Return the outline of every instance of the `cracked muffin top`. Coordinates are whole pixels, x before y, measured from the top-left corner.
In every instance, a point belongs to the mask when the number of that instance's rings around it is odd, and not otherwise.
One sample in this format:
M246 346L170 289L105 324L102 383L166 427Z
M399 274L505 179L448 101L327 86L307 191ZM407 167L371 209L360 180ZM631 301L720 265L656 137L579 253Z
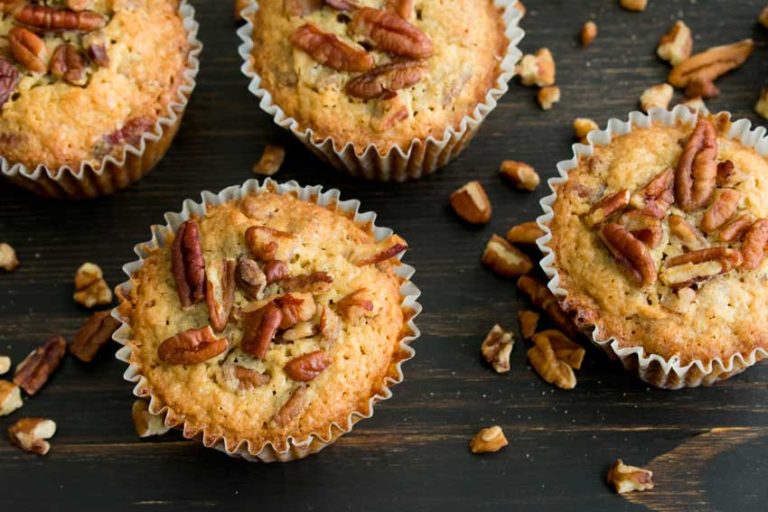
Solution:
M270 92L274 102L299 123L301 129L312 129L316 142L331 137L339 148L351 142L359 154L370 144L375 144L382 155L395 145L407 151L413 141L432 137L441 140L447 128L458 127L462 118L471 114L495 83L507 45L501 11L492 0L457 0L449 2L422 0L260 0L254 19L252 63L255 71L261 78L260 87Z
M185 422L193 432L204 429L206 440L223 439L231 450L245 440L252 455L258 452L269 441L279 450L286 449L289 435L299 441L314 433L327 437L333 422L344 427L351 412L368 413L369 399L385 387L385 378L396 376L396 364L406 356L399 343L407 333L407 313L401 306L400 279L393 270L406 243L396 235L377 243L370 232L339 211L286 195L264 192L237 201L209 207L205 216L181 224L172 243L151 253L131 279L133 287L119 310L131 328L131 360L148 382L149 393L169 408L169 418L175 423Z
M726 116L700 118L695 125L668 126L657 122L648 128L634 127L630 133L616 137L607 145L595 146L593 157L581 157L578 167L570 171L567 182L558 186L549 245L555 253L554 265L568 294L562 305L582 327L597 326L600 339L615 337L622 347L640 346L667 359L677 356L683 366L694 360L726 359L735 354L747 354L759 347L768 348L768 264L765 255L768 233L768 160L751 148L725 137L730 125Z
M12 164L21 163L31 170L41 164L56 172L64 164L78 170L82 161L97 169L105 156L112 155L119 158L126 143L136 145L145 131L152 130L158 118L167 116L168 105L175 100L188 59L189 47L177 0L14 0L2 3L0 28L0 154Z

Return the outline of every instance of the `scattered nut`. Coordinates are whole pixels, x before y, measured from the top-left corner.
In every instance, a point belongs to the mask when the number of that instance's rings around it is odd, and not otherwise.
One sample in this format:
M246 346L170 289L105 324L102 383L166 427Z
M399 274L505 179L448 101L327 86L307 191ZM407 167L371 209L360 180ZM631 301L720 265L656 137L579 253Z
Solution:
M6 356L0 356L0 375L3 375L9 371L11 367L11 361L10 357Z
M635 208L642 211L643 214L662 219L666 216L666 210L675 200L673 189L675 178L675 172L671 169L666 169L655 176L644 186L638 191L633 194L630 199L630 204Z
M621 7L625 9L630 11L634 11L638 12L646 10L648 0L620 0Z
M647 112L652 108L658 108L667 109L671 101L674 94L674 90L672 86L666 83L655 85L645 90L640 97L640 104L643 111Z
M94 313L82 326L74 336L72 341L69 345L69 351L77 358L82 361L87 363L92 361L100 349L109 342L113 334L120 325L120 322L111 316L111 311L108 310Z
M252 171L256 174L266 176L272 176L278 172L283 163L285 156L285 150L282 146L267 144L264 149L259 161L253 166Z
M583 24L580 33L580 40L583 47L586 47L590 45L598 35L598 29L596 24L592 21L588 21Z
M575 135L578 138L583 142L586 142L586 138L589 133L595 130L598 130L599 128L598 124L593 120L588 118L576 118L573 122L573 127Z
M46 341L42 346L32 351L22 362L17 365L14 376L13 382L20 387L31 396L36 394L45 384L53 372L58 368L66 351L66 342L64 338L60 336L55 336Z
M573 369L580 369L586 352L583 348L573 341L560 331L553 329L549 329L532 335L532 340L537 347L544 348L548 345L554 352L557 359L564 362Z
M511 243L535 244L537 239L544 235L544 231L540 228L536 222L524 222L509 229L506 235L506 239Z
M8 415L23 406L23 402L21 397L20 388L16 385L6 380L0 380L0 417Z
M545 381L562 389L568 390L574 388L576 384L576 378L572 368L563 361L558 360L550 343L540 343L529 349L527 353L528 359L532 367L539 375Z
M540 316L537 312L529 310L521 310L517 312L522 336L526 339L530 339L536 332Z
M768 5L761 10L761 11L758 18L759 23L765 28L768 28Z
M556 65L550 50L546 48L541 48L534 54L528 54L523 57L517 66L517 73L520 77L521 83L526 86L530 86L535 85L541 87L551 86L555 84L556 70Z
M622 494L635 491L643 491L655 488L652 478L653 472L634 466L625 465L620 458L610 468L607 475L607 482L617 493Z
M548 86L540 89L537 94L537 99L539 103L541 108L546 111L551 109L554 105L554 104L559 102L561 98L560 88L556 86Z
M503 160L500 166L500 172L504 178L508 180L512 185L519 189L530 191L534 191L538 186L540 182L540 178L533 167L523 162L508 160Z
M50 449L50 444L46 441L54 436L56 431L56 425L52 420L43 418L22 418L9 427L8 432L10 440L13 444L25 451L39 455L46 455Z
M547 287L547 286L531 276L525 275L519 278L517 282L517 286L523 293L527 295L534 306L544 311L547 315L557 326L561 330L570 338L576 338L579 333L577 328L573 321L562 309L559 304L557 299Z
M470 449L472 454L488 453L497 452L509 444L500 426L492 426L490 427L481 429L470 441Z
M495 273L504 277L515 277L521 275L526 274L532 270L533 264L529 257L518 249L502 238L494 234L488 243L482 257L482 262Z
M450 203L456 214L466 221L473 224L484 224L490 221L492 213L492 207L489 199L483 187L479 181L471 181L466 184L451 194L450 199Z
M282 314L282 318L279 327L280 330L285 330L291 328L299 323L311 320L315 315L317 308L313 295L309 293L289 293L274 299L274 304L280 308ZM350 298L350 302L355 300ZM371 310L373 306L371 302Z
M760 96L755 106L755 110L762 118L768 119L768 87L761 89Z
M669 73L668 82L675 87L686 89L686 96L690 97L701 96L707 97L702 91L712 94L716 89L713 84L715 80L724 74L742 65L751 54L755 46L751 39L746 39L733 44L714 47L685 59L674 67ZM693 83L694 85L689 91L688 86Z
M159 436L166 433L171 429L164 424L164 419L162 415L156 415L149 412L147 401L141 399L133 401L131 413L136 434L141 438L153 436Z
M495 324L482 343L481 348L482 355L485 359L494 369L498 373L505 373L510 371L510 357L514 344L514 336L512 332L506 332L497 324Z
M390 99L397 94L398 90L409 88L420 81L424 72L424 66L419 61L406 61L402 62L395 62L378 66L350 80L345 87L348 95L365 100L374 99Z
M74 300L88 308L91 308L98 305L109 305L112 301L112 292L103 277L103 272L97 264L86 262L77 271L75 277L75 292L73 296Z
M676 21L668 33L661 37L657 50L657 55L662 59L669 62L672 66L676 66L686 59L690 57L692 50L693 42L690 28L682 21Z
M19 264L14 248L10 245L6 243L0 243L0 269L2 269L9 272L14 270Z
M265 385L271 381L271 376L267 373L262 373L258 371L246 368L242 366L236 365L233 368L234 377L239 381L238 388L244 390L256 388Z

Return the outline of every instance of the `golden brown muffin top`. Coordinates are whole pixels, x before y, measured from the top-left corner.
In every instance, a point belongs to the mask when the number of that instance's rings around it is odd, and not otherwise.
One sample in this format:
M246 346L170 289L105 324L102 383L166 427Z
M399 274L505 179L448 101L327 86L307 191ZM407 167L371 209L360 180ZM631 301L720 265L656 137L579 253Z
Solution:
M21 0L4 4L0 21L0 154L12 164L21 163L31 170L42 164L53 170L66 165L78 170L82 161L97 168L106 155L120 156L125 145L138 143L142 134L153 129L157 118L167 116L168 104L174 101L188 60L189 47L177 0Z
M656 122L649 128L634 127L630 133L614 137L609 144L596 146L592 157L582 157L565 184L558 186L551 227L553 238L548 244L555 253L555 265L568 295L563 304L582 326L597 325L599 338L616 337L622 347L643 346L647 352L667 358L678 357L683 365L697 359L707 362L768 347L768 263L764 255L768 238L768 161L753 149L725 137L730 124L723 116L700 119L696 125L667 126Z
M224 438L232 448L245 439L254 455L266 441L284 450L289 435L301 441L314 432L325 435L333 422L344 426L353 411L367 412L369 399L384 387L384 380L404 356L399 344L407 328L399 289L402 280L393 272L397 256L405 247L404 241L395 235L377 244L371 233L343 214L291 196L265 192L237 201L209 207L204 217L182 223L172 244L154 251L132 278L133 288L121 309L131 328L131 361L147 379L150 393L170 408L172 418L206 431L208 438Z
M359 154L372 143L384 154L395 144L406 151L415 139L442 138L447 128L457 128L463 118L472 113L496 82L507 45L501 11L492 0L457 0L449 2L425 0L261 0L254 18L252 63L261 80L260 86L271 93L274 102L299 123L301 129L313 129L316 142L332 136L339 149L351 141Z

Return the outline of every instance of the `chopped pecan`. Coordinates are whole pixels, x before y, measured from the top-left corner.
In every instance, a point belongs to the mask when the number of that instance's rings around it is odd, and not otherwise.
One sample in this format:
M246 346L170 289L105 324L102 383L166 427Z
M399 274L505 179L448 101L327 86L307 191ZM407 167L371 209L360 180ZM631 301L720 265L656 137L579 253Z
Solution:
M287 400L275 416L274 419L278 426L285 426L295 419L301 412L305 405L308 391L306 386L302 385L295 390Z
M196 365L209 360L223 353L230 347L227 338L217 339L210 325L198 329L192 328L181 332L163 341L158 348L158 358L164 363L172 365Z
M707 245L707 241L701 232L682 217L673 213L668 219L668 222L671 234L673 235L682 241L684 247L690 250L694 250L699 249Z
M308 273L286 278L278 282L286 292L308 292L314 294L319 294L324 293L330 289L333 279L328 273L320 271Z
M584 23L580 31L580 39L582 47L587 47L594 41L598 34L598 30L597 26L594 21L591 20Z
M557 359L564 362L573 369L580 369L586 352L583 348L573 341L560 331L551 329L534 334L531 338L535 345L541 348L548 344L554 352Z
M289 269L286 262L279 260L271 260L264 265L264 275L266 280L266 284L270 284L285 279L289 276Z
M369 124L372 129L376 132L386 132L394 126L408 118L410 114L408 108L398 94L391 97L383 97L376 101L373 107Z
M358 9L359 5L351 0L324 0L324 3L330 7L343 12L352 12Z
M270 382L271 378L270 374L263 373L237 365L234 365L234 373L235 377L239 382L239 389L251 389L265 385Z
M203 257L198 224L195 220L188 220L180 225L172 245L171 266L177 289L178 294L182 307L186 308L203 300L205 296L205 262Z
M77 48L73 44L65 43L58 46L51 57L50 66L50 70L51 74L59 78L72 85L83 85L85 82L85 60Z
M559 86L547 86L539 89L537 93L537 100L542 110L550 110L554 105L560 101L561 97L561 92Z
M504 160L500 165L500 172L504 178L517 188L529 191L535 190L540 182L540 177L533 167L523 162L508 160Z
M19 263L16 253L12 246L6 243L0 243L0 269L10 272L14 270L18 267Z
M9 415L23 406L23 402L21 397L20 388L16 385L6 380L0 380L0 417Z
M323 0L283 0L283 11L289 16L298 16L302 17L312 13L320 9L324 4ZM249 3L246 1L244 7ZM237 11L242 12L242 8Z
M387 9L395 13L402 18L406 20L410 19L414 10L414 0L387 0L386 5Z
M155 123L155 119L145 116L140 116L127 120L122 127L106 135L104 140L112 146L118 146L123 144L138 145L144 133L151 130Z
M463 186L452 193L449 200L451 206L458 216L470 223L475 224L484 224L490 221L492 213L492 207L489 199L485 191L480 182L475 180L467 183Z
M288 329L300 323L307 321L313 318L317 310L317 306L311 293L289 293L275 299L274 302L280 309L282 313L282 319L279 327L282 331Z
M72 299L86 307L91 308L97 305L104 305L112 303L112 292L103 277L103 273L100 267L94 263L86 262L77 270L75 277L75 292Z
M318 376L332 363L332 359L327 355L325 351L319 350L294 358L285 365L284 369L288 377L296 381L303 382L307 382L313 380Z
M366 247L364 255L355 262L359 266L363 266L380 263L396 256L405 251L408 247L407 242L397 235L393 235L387 239L376 244L373 248L372 254L370 248Z
M56 431L56 424L52 420L43 418L21 418L9 427L8 432L10 441L15 445L25 451L39 455L46 455L50 449L50 444L47 440L54 436Z
M350 321L354 322L364 317L371 317L375 315L373 302L370 297L368 290L364 288L360 288L342 298L338 303L338 308L344 318Z
M663 230L661 220L652 216L646 215L643 211L637 210L631 210L623 214L620 218L620 223L636 238L651 248L658 246L663 237Z
M593 228L609 219L613 215L619 213L624 210L629 203L630 197L630 193L627 189L623 189L611 194L606 195L593 205L585 216L584 220L588 227Z
M653 474L651 471L641 468L624 464L621 459L618 459L609 470L607 476L607 482L617 493L622 494L635 491L643 491L653 489L654 485L652 478Z
M3 375L9 371L11 367L11 361L10 357L0 355L0 375Z
M620 5L625 9L630 11L634 11L638 12L646 10L648 0L620 0Z
M536 240L545 234L543 230L538 225L536 222L527 222L514 226L507 231L506 238L510 243L535 244Z
M430 57L434 50L431 40L418 28L396 14L384 10L362 7L356 11L347 27L349 32L354 35L363 36L365 40L382 50L392 54L415 59L422 59Z
M527 351L527 356L530 363L533 368L543 380L560 388L566 390L573 389L576 384L576 378L572 368L563 361L558 360L550 343L541 343L534 346Z
M765 255L766 244L768 244L768 219L760 219L755 221L745 235L741 251L743 255L743 268L747 270L753 270L759 267Z
M15 89L19 79L19 74L14 65L4 58L0 57L0 107L6 103Z
M164 422L164 416L150 413L147 401L141 399L133 401L131 413L135 431L140 438L163 435L169 431L170 427L166 426Z
M395 62L376 67L356 77L348 82L346 86L346 92L351 96L367 100L382 97L392 97L398 90L410 87L421 80L424 67L418 62L411 61L409 62Z
M320 324L319 326L324 342L328 344L334 343L337 339L341 332L341 323L339 318L333 310L333 309L327 306L321 306Z
M713 98L719 96L720 92L719 88L712 82L696 77L691 80L685 88L684 93L687 98Z
M656 267L646 245L634 236L625 228L619 224L610 223L603 226L601 233L606 246L617 261L631 272L636 282L644 286L649 286L655 283L657 278Z
M67 344L64 338L60 336L54 336L48 340L40 347L31 352L16 368L13 382L20 387L30 396L34 395L45 385L49 378L58 367L65 354Z
M504 277L515 277L529 272L533 269L533 264L530 258L524 253L508 242L504 239L494 234L489 241L482 256L482 263L488 267L495 273Z
M660 58L669 62L672 66L676 66L689 57L690 57L693 45L693 41L690 28L682 21L676 21L668 33L661 37L657 49L657 53Z
M599 130L598 124L593 120L589 118L576 118L573 122L573 128L575 136L583 143L587 141L588 134L595 130Z
M705 212L702 218L701 226L705 233L711 233L715 231L725 224L736 212L741 195L738 191L731 189L723 189L716 192L714 200Z
M110 310L93 313L85 323L81 327L74 336L68 348L70 353L80 360L87 363L92 361L100 349L109 342L113 334L121 324L111 316L111 311Z
M284 261L289 261L293 254L297 243L297 240L294 234L263 226L251 226L246 230L245 235L246 244L253 254L260 260L265 261L276 259Z
M731 220L722 227L718 235L720 239L725 242L734 242L742 239L742 238L751 227L754 222L754 218L749 214L741 214Z
M45 73L47 70L48 51L44 41L38 36L26 28L20 27L14 27L9 30L8 41L11 52L16 60L31 72L40 73Z
M205 295L211 326L215 332L222 332L227 325L234 302L236 282L236 273L237 261L233 259L220 259L210 262L205 269L206 280L205 287Z
M689 252L669 259L659 275L662 282L668 286L675 288L683 288L728 272L739 266L742 262L742 254L737 250L721 247L713 247Z
M715 188L717 171L717 143L715 130L712 124L706 119L699 119L697 125L689 138L676 170L674 187L676 203L685 211L692 211L701 207L707 203Z
M481 429L470 441L470 449L473 454L497 452L509 444L500 426L495 426Z
M658 108L667 109L674 95L674 90L672 86L666 83L665 83L652 86L643 91L639 99L641 107L644 112L648 112L652 108Z
M486 361L490 364L497 373L505 373L510 371L510 356L514 346L514 337L513 333L504 331L500 325L495 324L484 340L481 345L481 352Z
M264 149L259 161L254 165L252 171L256 174L267 176L272 176L278 172L283 163L285 156L285 149L281 146L277 145L267 144Z
M95 12L86 10L80 11L75 11L68 9L56 9L52 7L40 5L26 5L15 12L15 20L22 24L39 29L61 31L74 30L88 32L104 27L107 21L105 17Z
M93 43L88 46L88 55L91 60L98 66L103 67L108 67L110 62L105 44L97 43Z
M551 51L547 48L541 48L534 54L528 54L523 56L516 68L517 73L520 77L521 83L526 86L530 86L535 85L541 87L545 87L554 85L556 76L556 66Z
M526 339L530 339L535 334L538 324L540 316L537 312L529 310L518 310L518 318L520 326L521 335Z
M340 71L366 71L374 67L374 57L361 48L354 48L340 39L336 35L323 32L312 24L305 24L295 30L291 37L291 43L298 48L309 54L313 59L322 64Z
M547 286L530 276L524 275L519 278L517 282L518 288L529 297L532 304L545 312L550 319L570 338L576 338L578 335L578 330L570 317L567 316L558 303L557 299L547 287Z
M271 344L279 328L283 318L283 312L274 303L270 302L265 306L258 310L247 314L244 319L244 328L243 337L241 343L241 349L245 352L259 359L264 359Z
M314 336L320 332L320 325L311 321L304 321L306 322L301 322L283 332L281 336L282 340L286 342L292 342L297 340Z
M719 162L717 166L716 182L716 186L721 187L726 186L730 184L732 179L736 174L735 170L735 166L731 160L724 160L726 161Z
M712 83L722 75L742 65L753 51L754 45L752 39L746 39L733 44L714 47L685 59L674 67L670 72L668 78L669 83L678 88L686 88L691 82L696 81L703 83Z
M650 180L643 188L633 194L630 199L630 205L637 209L642 210L644 214L652 216L660 219L664 218L667 209L674 201L674 197L673 188L675 180L675 173L671 168L663 171Z
M690 112L694 114L702 114L704 115L710 113L702 97L694 97L685 100L679 104L687 107Z
M246 257L242 257L238 260L236 270L237 282L243 290L246 296L250 299L257 300L261 300L264 289L267 284L267 277L255 261ZM265 268L272 263L285 263L274 260L266 264ZM287 274L287 265L286 267L286 276Z

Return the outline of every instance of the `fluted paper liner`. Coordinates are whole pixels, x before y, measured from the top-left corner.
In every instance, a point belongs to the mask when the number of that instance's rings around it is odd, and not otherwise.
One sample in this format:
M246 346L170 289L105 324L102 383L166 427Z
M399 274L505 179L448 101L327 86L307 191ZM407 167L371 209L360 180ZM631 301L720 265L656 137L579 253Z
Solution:
M31 170L22 163L11 164L5 157L0 157L0 173L15 183L42 196L60 198L81 199L107 195L127 187L151 171L166 153L178 130L187 104L194 88L199 67L199 56L203 45L197 38L199 24L194 20L195 9L185 0L181 0L179 10L187 36L189 51L187 65L182 74L182 83L178 86L175 99L167 105L166 114L158 119L152 129L144 132L137 144L125 144L119 158L108 154L97 169L84 161L75 169L68 165L53 170L42 164Z
M707 385L729 378L768 356L768 351L758 347L748 353L736 353L724 360L718 357L708 361L697 359L684 366L676 356L668 359L645 351L642 346L622 347L615 337L604 337L597 326L589 326L587 334L595 345L602 349L612 358L619 359L626 369L648 383L661 388L674 389ZM693 125L699 117L684 106L678 106L671 111L654 107L647 115L637 111L629 113L628 122L610 118L606 129L592 131L587 137L587 144L573 144L574 157L557 164L558 176L547 181L552 193L540 201L544 214L537 218L537 223L545 234L536 241L544 256L539 264L549 279L548 287L560 301L566 298L568 291L560 286L560 279L556 268L554 250L547 245L552 237L549 225L554 216L552 207L557 197L556 186L567 182L569 171L578 166L579 158L592 156L595 146L609 144L613 136L629 133L634 127L649 128L654 122L672 126L679 123ZM762 156L768 156L768 138L764 127L752 128L748 120L743 119L732 123L727 137L739 141L746 146L753 148Z
M252 36L254 28L251 20L260 7L255 0L241 13L246 22L236 33L243 42L239 47L239 53L244 62L240 70L250 79L249 91L261 99L259 107L273 117L274 123L288 130L317 155L335 167L359 178L382 181L402 181L419 178L432 173L447 164L461 152L472 138L487 115L497 106L497 101L508 91L508 83L515 74L515 67L522 54L517 46L524 36L524 32L518 25L522 15L516 0L494 0L494 4L503 10L502 18L508 43L505 54L499 66L500 72L494 84L487 92L483 102L478 104L470 115L464 116L457 125L447 127L439 139L430 136L425 139L414 139L409 147L403 148L394 144L383 156L376 145L370 144L358 152L352 143L329 138L319 139L310 127L301 127L296 119L287 115L280 106L274 103L270 92L261 87L261 78L253 69L251 55L254 44Z
M412 358L416 351L409 345L421 335L413 320L421 311L421 306L417 301L420 291L410 280L415 271L411 266L401 263L393 269L402 282L400 292L402 299L401 306L407 320L407 332L399 342L386 377L380 384L380 391L369 398L364 407L351 413L344 424L331 423L326 432L315 432L302 439L287 438L287 449L281 450L270 442L260 446L252 446L249 441L241 440L234 441L210 434L200 427L188 422L151 393L149 383L137 366L130 363L131 349L129 344L132 334L128 319L121 317L118 306L111 314L123 324L112 337L123 347L117 351L116 358L130 365L124 374L124 379L135 384L133 391L135 396L150 400L149 412L163 415L166 426L180 428L185 438L201 440L206 447L218 449L234 457L241 457L247 461L282 462L298 459L319 451L332 443L342 435L349 432L358 421L372 416L374 404L393 396L389 388L403 381L402 363ZM138 259L123 266L124 272L130 279L119 286L125 296L133 287L130 278L143 266L145 258L155 249L165 246L179 225L194 215L205 216L206 205L215 205L238 200L246 196L266 192L295 195L301 200L313 202L321 206L334 208L338 211L351 217L355 223L370 230L377 241L389 238L393 233L392 229L375 226L376 213L371 212L359 213L360 202L356 200L340 200L340 190L332 189L323 192L321 186L301 186L294 181L281 184L267 178L261 185L256 179L246 181L242 186L230 186L216 194L206 191L201 194L202 201L184 200L182 212L165 214L166 226L152 225L152 238L147 242L136 245L133 251L138 255Z

